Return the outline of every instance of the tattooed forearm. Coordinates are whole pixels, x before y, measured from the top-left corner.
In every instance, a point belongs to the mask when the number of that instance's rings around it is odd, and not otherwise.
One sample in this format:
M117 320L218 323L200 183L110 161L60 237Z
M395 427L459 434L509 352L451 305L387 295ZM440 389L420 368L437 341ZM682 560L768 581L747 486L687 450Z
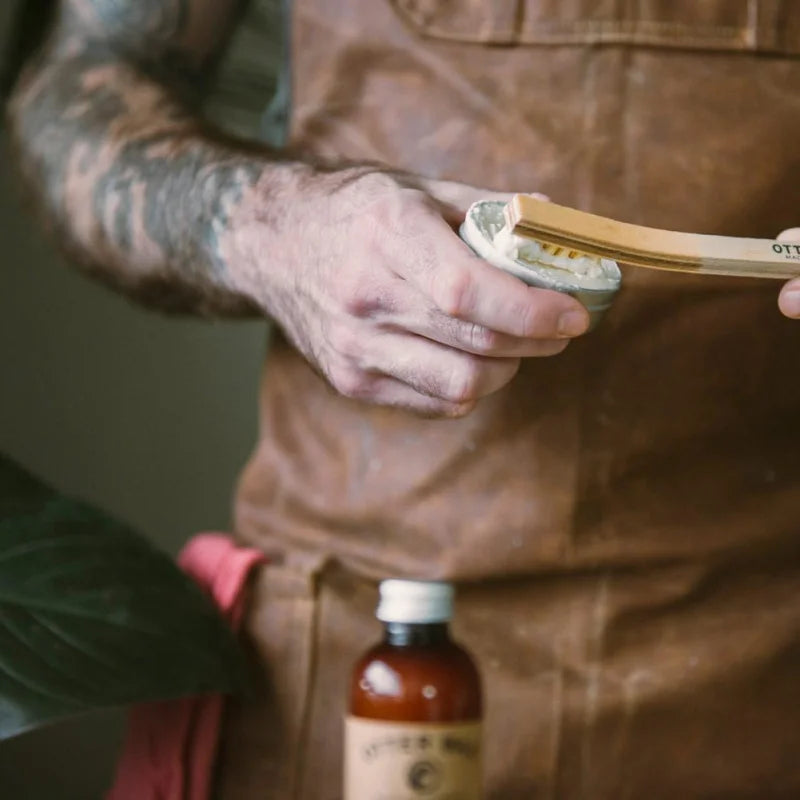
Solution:
M259 164L209 140L198 124L161 89L145 80L129 66L87 53L63 64L57 61L44 68L27 91L17 116L17 134L25 156L24 166L63 245L91 271L138 296L173 308L208 300L212 310L235 310L239 303L225 293L225 266L213 253L214 230L226 224L226 209L259 173Z
M147 47L152 48L164 43L173 43L178 41L187 28L189 0L138 0L134 2L115 2L111 0L74 0L65 6L64 13L66 24L74 30L92 31L98 37L106 41L113 41L129 49Z
M45 56L16 92L11 117L25 172L62 244L88 269L144 301L170 309L214 313L246 313L255 310L252 301L238 292L216 242L241 194L268 169L279 169L266 152L252 151L210 135L177 95L168 79L153 80L154 63L172 52L201 72L214 55L209 18L196 18L206 8L215 19L226 5L230 15L234 0L73 0L64 6L61 27Z
M170 85L173 90L180 90L188 100L196 100L220 51L220 46L246 0L68 0L62 3L58 40L62 43L80 41L103 47L133 63L142 71Z

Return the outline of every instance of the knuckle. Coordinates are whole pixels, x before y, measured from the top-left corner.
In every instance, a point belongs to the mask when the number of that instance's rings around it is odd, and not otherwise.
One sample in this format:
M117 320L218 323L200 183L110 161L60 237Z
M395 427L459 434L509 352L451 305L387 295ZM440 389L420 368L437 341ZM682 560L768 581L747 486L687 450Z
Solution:
M360 187L367 197L377 198L381 198L396 191L398 187L397 179L393 175L381 170L371 171L361 177L359 183Z
M499 337L496 332L482 325L475 323L468 323L463 339L472 351L482 354L490 353L497 349L499 344Z
M400 187L392 178L385 176L369 188L371 193L367 213L373 228L371 232L374 236L379 236L387 231L401 231L413 226L419 215L425 208L422 193Z
M360 280L351 282L343 288L340 297L343 309L349 315L361 319L372 317L383 308L385 304L380 291L373 281Z
M423 398L416 402L408 404L406 408L420 418L431 419L449 419L458 418L465 415L474 408L474 403L466 404L454 404L444 400L432 401L426 398Z
M364 372L359 370L343 368L333 372L331 376L331 382L333 386L342 396L352 399L364 399L370 396L372 386L372 382L369 376Z
M464 270L451 272L442 272L440 277L436 278L433 287L433 299L436 304L444 313L456 317L464 316L474 306L475 284L471 275Z
M360 357L363 347L362 339L351 325L341 324L332 327L328 333L328 341L330 346L339 356L343 356L347 360L356 360Z
M415 189L406 188L401 190L398 197L398 208L402 212L404 224L409 230L414 230L423 225L429 220L433 209L433 204L431 198L422 191Z
M396 216L396 199L389 192L376 195L370 202L367 214L369 224L367 229L368 235L377 238L378 232L383 229L391 225Z
M512 315L515 320L518 327L518 335L525 337L532 337L537 335L541 327L541 313L539 304L530 301L519 303L512 311Z
M558 319L564 307L564 296L552 290L529 289L524 299L513 310L514 318L518 321L519 329L519 335L530 338L558 338Z
M457 419L468 416L476 407L478 401L471 401L469 402L451 405L445 409L445 415L450 418Z
M465 359L449 374L445 389L445 398L451 402L457 404L471 403L478 399L482 375L482 369L478 362L472 359Z

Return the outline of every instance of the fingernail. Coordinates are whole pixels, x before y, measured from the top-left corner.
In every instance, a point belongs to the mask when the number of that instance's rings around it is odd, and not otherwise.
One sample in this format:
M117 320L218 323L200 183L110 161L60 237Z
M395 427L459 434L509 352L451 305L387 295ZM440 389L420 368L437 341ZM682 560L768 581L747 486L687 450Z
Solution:
M585 332L588 326L587 316L585 312L577 311L571 311L564 314L559 318L558 325L558 329L559 335L566 337L577 336Z
M795 318L800 318L800 290L793 290L788 292L783 293L780 298L780 307L782 312L786 315Z

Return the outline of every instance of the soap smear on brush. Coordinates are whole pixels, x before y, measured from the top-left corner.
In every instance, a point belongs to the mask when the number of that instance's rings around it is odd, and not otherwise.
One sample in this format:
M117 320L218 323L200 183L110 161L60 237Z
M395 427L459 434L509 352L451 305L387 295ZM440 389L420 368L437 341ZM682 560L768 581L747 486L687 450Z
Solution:
M552 267L590 278L602 278L607 275L607 267L602 263L605 259L585 254L578 254L573 251L568 254L563 248L547 248L537 241L514 234L506 224L496 231L492 231L492 244L500 252L510 258L534 264L545 264ZM565 252L553 253L553 250Z
M616 290L619 286L621 277L619 268L615 261L590 255L565 248L543 244L535 240L517 235L507 225L503 211L504 203L484 200L473 205L468 212L464 224L464 230L467 240L478 253L492 263L524 279L522 271L529 270L544 278L569 286L594 290Z

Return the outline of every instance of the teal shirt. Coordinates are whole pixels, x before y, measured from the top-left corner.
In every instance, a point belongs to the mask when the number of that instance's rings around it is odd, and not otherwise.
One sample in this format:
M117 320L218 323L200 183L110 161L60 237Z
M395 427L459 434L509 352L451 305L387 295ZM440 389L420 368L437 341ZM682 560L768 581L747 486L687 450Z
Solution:
M291 7L291 0L250 0L248 7L232 37L230 45L221 62L217 76L205 104L205 111L208 118L228 132L250 139L259 139L279 148L286 144L291 98L291 69L288 45Z

